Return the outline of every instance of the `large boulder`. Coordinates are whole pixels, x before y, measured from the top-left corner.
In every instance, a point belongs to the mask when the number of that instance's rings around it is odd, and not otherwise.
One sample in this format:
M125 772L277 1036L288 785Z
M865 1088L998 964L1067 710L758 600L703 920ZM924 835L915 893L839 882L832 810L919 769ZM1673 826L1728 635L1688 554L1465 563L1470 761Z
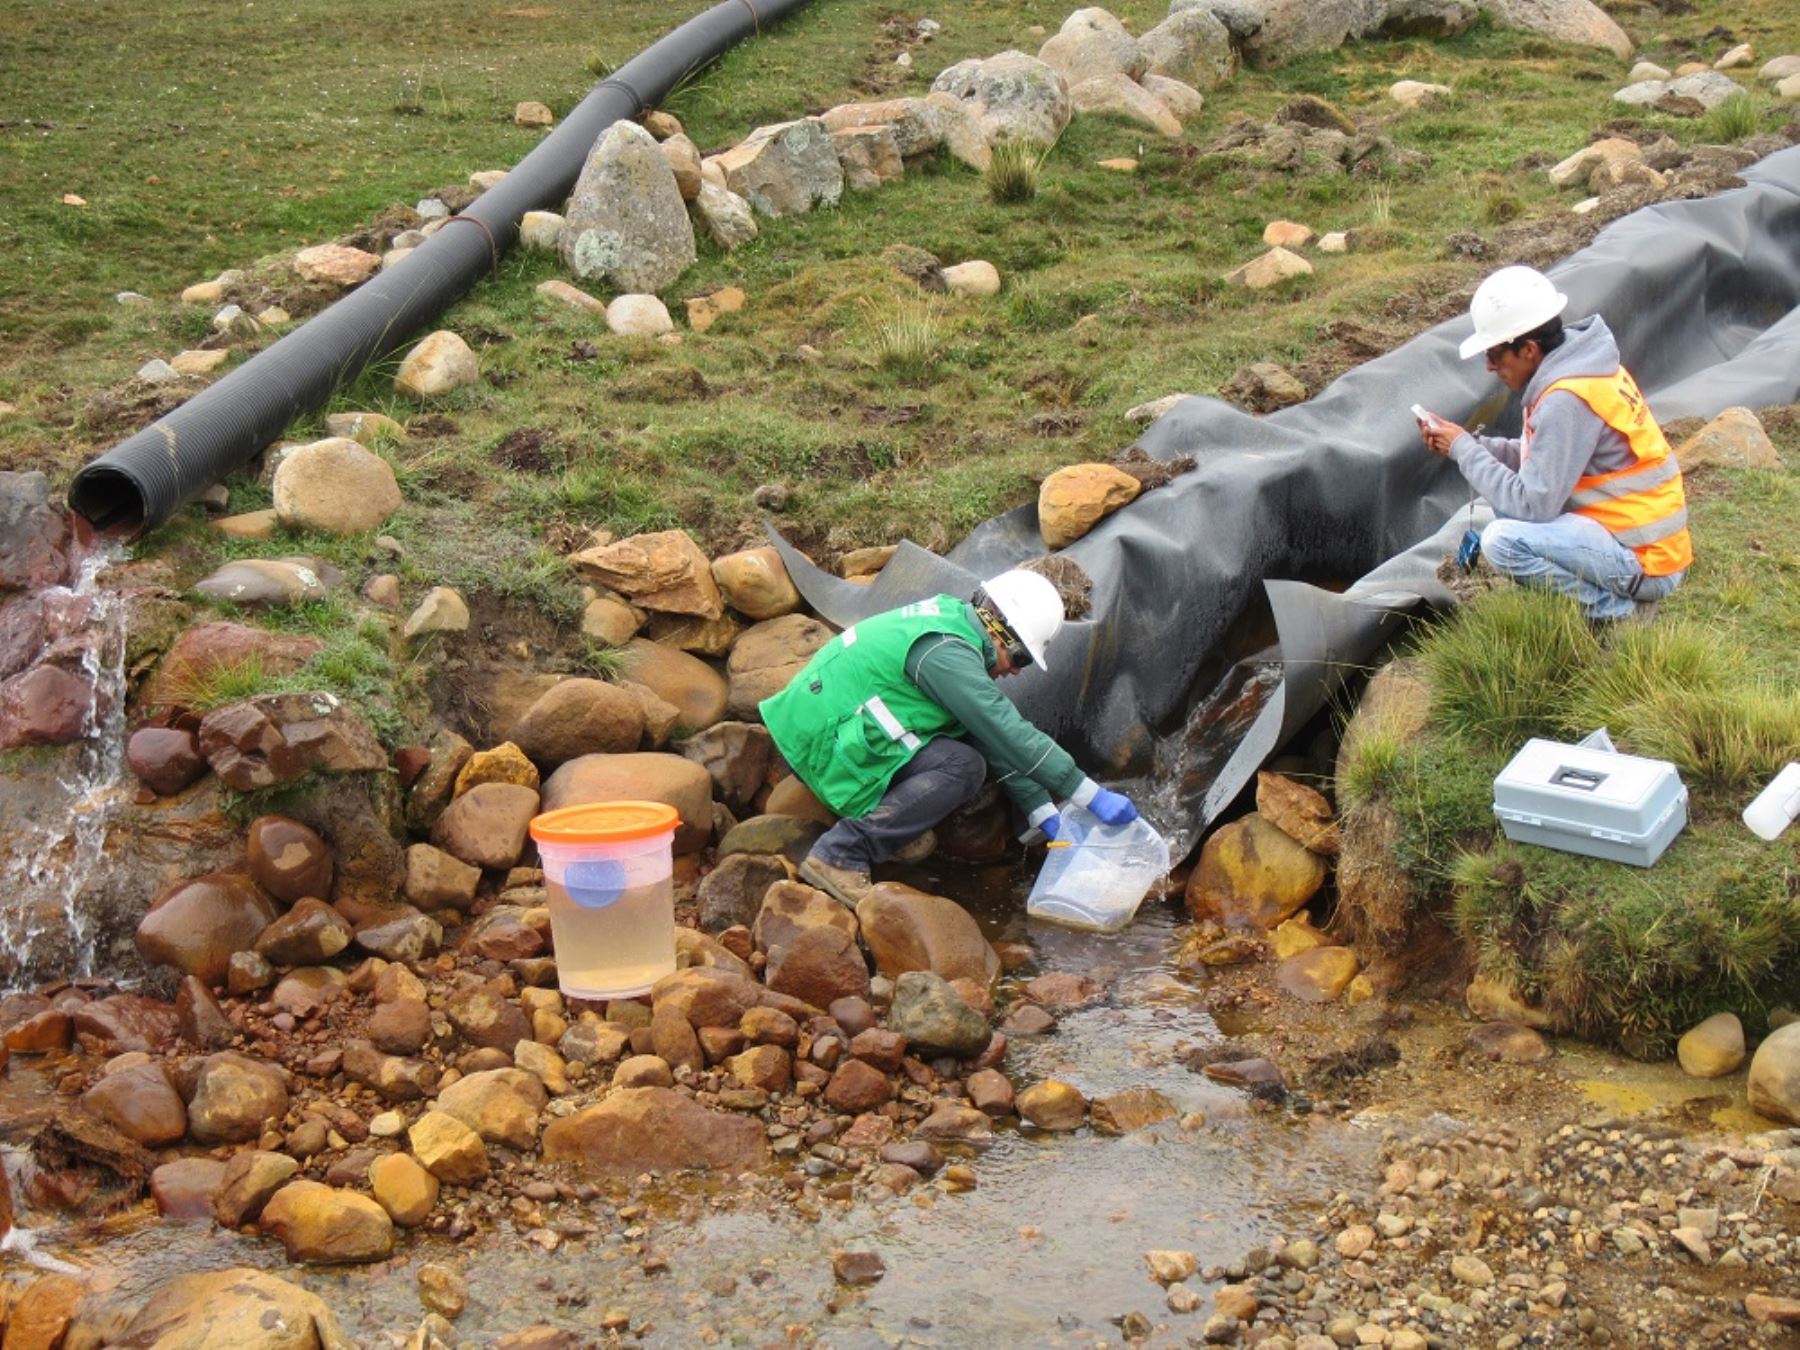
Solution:
M79 1098L81 1105L137 1144L154 1147L175 1143L184 1137L187 1127L186 1108L161 1062L152 1062L128 1066L106 1074Z
M760 723L729 721L719 723L684 741L679 748L680 755L705 767L712 780L716 797L739 811L748 806L765 786L774 753L772 736Z
M730 714L744 720L760 720L759 703L779 692L832 637L832 631L825 623L806 615L792 614L754 625L735 643L728 660Z
M760 1167L768 1161L767 1149L761 1122L738 1115L710 1111L669 1088L648 1087L616 1091L601 1103L550 1124L543 1136L543 1155L546 1161L571 1161L590 1173L605 1175L634 1175L646 1169L700 1169L736 1172Z
M626 644L626 659L619 676L623 681L646 688L679 714L671 730L678 735L693 735L725 718L729 705L729 682L707 663L683 651L638 637Z
M549 1098L539 1077L518 1068L501 1068L470 1074L438 1093L437 1109L463 1122L485 1141L528 1150L536 1143L540 1116Z
M1745 1038L1741 1022L1735 1013L1721 1012L1705 1019L1683 1035L1677 1043L1677 1059L1683 1071L1692 1077L1713 1078L1732 1073L1741 1065L1745 1057Z
M242 792L282 785L310 772L326 774L385 771L388 759L368 721L326 692L263 695L223 706L206 714L199 727L199 747L215 773L231 787Z
M530 821L540 811L539 793L513 783L483 783L456 799L435 821L431 833L432 843L470 866L498 869L514 866L524 850Z
M800 597L777 550L770 545L722 556L711 564L712 575L730 606L752 620L772 619L791 612L800 606Z
M264 891L288 905L307 897L330 897L334 862L330 846L310 827L290 818L271 814L253 819L245 838L250 875Z
M981 1053L992 1038L992 1031L985 1016L962 1000L948 982L926 970L906 972L896 980L894 998L887 1018L888 1027L906 1038L908 1044L926 1053L943 1053L964 1059Z
M764 977L770 990L799 999L813 1007L826 1008L839 998L867 998L870 980L867 963L854 935L829 923L805 927L786 945L772 948Z
M622 120L614 123L597 141L578 178L567 207L558 246L563 261L579 278L603 281L616 292L653 294L672 284L698 258L694 232L674 171L651 135L636 123Z
M395 377L394 386L398 393L420 400L433 398L480 381L479 361L465 340L456 333L446 330L439 330L430 334L411 349L403 360Z
M256 940L254 950L275 966L316 966L330 960L348 947L353 935L351 927L336 910L324 901L310 896L301 900L287 913L270 924Z
M1256 813L1222 827L1208 838L1186 889L1187 908L1196 920L1215 920L1230 927L1259 932L1271 931L1307 903L1323 885L1326 869L1323 860Z
M1497 25L1531 32L1573 45L1597 47L1608 51L1623 61L1630 58L1634 49L1632 41L1613 19L1590 0L1479 0L1479 6Z
M960 61L941 72L932 85L933 93L945 93L956 99L989 145L1003 139L1023 140L1046 148L1056 142L1072 117L1067 81L1055 68L1038 59L1013 49L990 58Z
M1782 460L1756 414L1747 408L1731 407L1722 411L1697 432L1675 447L1676 459L1685 473L1706 465L1720 465L1733 468L1750 468L1780 471Z
M715 245L728 252L756 238L759 232L753 208L746 199L717 182L703 178L698 195L690 205L690 214L705 231Z
M767 889L753 921L753 941L756 948L770 955L771 965L777 964L775 953L790 946L807 930L822 927L837 928L854 939L859 933L858 919L851 911L825 893L800 882L780 879ZM814 1005L827 1008L829 1000Z
M1146 61L1146 73L1177 80L1197 90L1208 91L1219 87L1228 81L1236 69L1237 59L1228 29L1210 10L1196 7L1171 13L1166 19L1142 35L1137 41Z
M161 1350L351 1350L353 1342L346 1338L328 1303L310 1291L264 1271L236 1268L179 1275L160 1287L128 1323L115 1344L128 1347L157 1347Z
M1040 60L1057 70L1071 88L1087 79L1122 75L1133 82L1146 72L1147 58L1139 43L1116 17L1103 8L1091 7L1076 10L1069 15L1058 32L1046 40L1038 55Z
M1789 1023L1770 1034L1760 1045L1752 1058L1747 1088L1748 1105L1757 1113L1788 1125L1800 1125L1800 1023Z
M288 1113L289 1100L284 1073L273 1065L228 1051L205 1058L195 1075L194 1090L187 1103L189 1130L194 1141L204 1144L236 1143L258 1138L267 1122L277 1122Z
M213 986L223 985L232 954L250 948L277 916L277 908L242 875L222 871L180 882L158 895L136 930L136 946L147 961L168 966Z
M653 752L621 754L591 754L578 757L557 768L544 783L542 810L549 812L571 806L625 800L647 800L672 805L680 815L673 848L678 855L696 852L709 840L712 830L712 780L705 768L677 755Z
M637 699L620 687L597 679L574 678L561 681L539 698L509 730L509 739L532 761L542 768L552 768L584 754L635 751L643 735L643 711Z
M835 205L843 192L844 175L830 131L820 117L808 117L757 128L742 142L714 158L730 190L746 199L758 213L773 217L806 212L819 205Z
M336 535L358 534L376 529L403 504L393 470L384 459L350 439L335 437L291 449L283 456L272 478L273 507L282 526L296 530L314 530Z
M1183 129L1181 120L1165 102L1139 83L1121 74L1114 74L1086 80L1070 88L1071 105L1077 111L1089 114L1107 114L1119 116L1169 137L1179 136Z
M283 1243L292 1261L330 1263L378 1261L392 1252L395 1226L386 1211L375 1200L355 1192L340 1190L314 1181L296 1180L283 1187L264 1205L259 1225Z
M886 126L852 127L832 132L833 143L844 173L846 188L859 191L870 190L904 178L904 164L892 131Z
M40 471L0 473L0 594L22 590L37 590L63 583L68 577L68 561L62 550L69 539L68 514L52 500L47 477Z
M706 555L683 529L641 534L573 554L569 561L583 579L629 598L644 609L716 619L723 615L723 600Z
M1053 549L1063 548L1085 535L1105 516L1134 500L1143 490L1138 480L1109 464L1090 463L1069 466L1051 473L1040 485L1038 504L1039 530L1047 545Z
M909 971L926 970L948 981L967 978L986 988L1000 973L1000 959L969 912L948 898L922 892L903 884L889 882L875 885L859 904L856 912L863 938L880 974L895 979Z
M774 884L790 879L790 867L781 857L752 853L736 853L721 857L718 866L700 882L696 894L699 925L706 933L718 933L728 928L752 924L761 910L765 895Z
M938 106L924 98L900 98L885 101L844 104L828 110L822 118L826 128L834 133L862 128L886 127L893 136L895 147L904 160L930 153L942 144L944 136L943 119Z

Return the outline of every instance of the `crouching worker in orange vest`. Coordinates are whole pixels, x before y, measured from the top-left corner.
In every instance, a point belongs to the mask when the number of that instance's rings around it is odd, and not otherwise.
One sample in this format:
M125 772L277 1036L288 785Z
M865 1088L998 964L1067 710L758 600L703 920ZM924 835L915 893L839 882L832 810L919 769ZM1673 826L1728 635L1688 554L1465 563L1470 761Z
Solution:
M1621 365L1617 344L1605 321L1597 315L1566 325L1560 318L1569 301L1547 278L1529 267L1504 267L1481 283L1470 304L1475 333L1460 348L1465 360L1485 351L1487 365L1507 387L1525 396L1522 438L1478 437L1436 416L1421 419L1421 434L1432 451L1451 458L1474 489L1489 502L1498 518L1481 533L1481 550L1496 571L1523 584L1547 587L1576 598L1590 622L1602 623L1652 613L1646 609L1678 587L1693 558L1681 472L1670 447L1631 375Z
M799 869L801 878L854 908L870 888L872 867L891 858L977 794L991 767L1026 821L1025 841L1056 834L1058 800L1072 800L1108 824L1125 825L1138 815L1128 798L1100 787L1050 737L1029 723L997 689L993 680L1045 662L1045 650L1064 622L1064 606L1054 585L1036 573L1015 569L989 580L969 602L944 594L863 620L826 643L780 693L760 703L760 713L777 747L803 783L841 819L817 841Z

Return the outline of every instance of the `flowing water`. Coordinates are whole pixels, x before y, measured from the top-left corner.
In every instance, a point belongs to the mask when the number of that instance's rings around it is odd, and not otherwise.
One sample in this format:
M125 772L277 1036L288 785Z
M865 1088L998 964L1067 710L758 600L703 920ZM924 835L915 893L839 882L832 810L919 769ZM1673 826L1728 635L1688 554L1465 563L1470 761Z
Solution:
M1014 1039L1006 1068L1020 1085L1056 1075L1093 1097L1139 1085L1158 1088L1184 1113L1204 1114L1205 1123L1171 1121L1122 1137L1042 1134L1001 1126L991 1147L971 1159L979 1185L958 1195L927 1188L887 1203L788 1201L776 1186L750 1192L720 1183L672 1185L643 1197L646 1213L621 1222L614 1202L552 1207L550 1227L595 1229L547 1253L507 1226L460 1244L415 1236L394 1261L375 1268L289 1271L277 1243L220 1232L208 1224L168 1226L138 1215L109 1222L104 1234L71 1230L39 1235L51 1254L107 1271L122 1294L143 1294L178 1272L243 1264L266 1265L323 1293L358 1340L414 1328L421 1314L414 1273L429 1260L460 1267L472 1293L457 1334L475 1340L541 1320L592 1334L604 1309L624 1309L649 1346L778 1342L787 1326L810 1325L835 1347L1117 1344L1112 1319L1133 1311L1169 1323L1161 1288L1148 1280L1141 1253L1153 1248L1187 1248L1205 1264L1230 1262L1258 1241L1303 1232L1312 1208L1350 1175L1367 1173L1379 1142L1370 1131L1288 1112L1250 1112L1241 1093L1212 1084L1180 1064L1180 1050L1221 1039L1219 1028L1173 963L1177 917L1172 907L1150 901L1132 928L1109 938L1028 922L1022 911L1024 873L1015 867L935 873L927 866L907 879L969 903L994 938L1030 943L1039 969L1086 974L1105 988L1097 1003L1065 1014L1052 1036ZM881 1254L888 1275L865 1294L847 1295L833 1285L832 1254L848 1247ZM1177 1329L1151 1343L1178 1345L1199 1326L1175 1318ZM645 1274L645 1252L666 1261L666 1270Z
M91 681L92 693L79 746L47 788L35 825L36 837L26 836L0 860L0 988L44 979L94 976L97 947L91 922L81 903L82 891L102 858L112 816L131 793L124 766L126 610L121 596L103 582L106 571L120 555L118 546L98 546L80 558L73 582L41 592L54 631L81 636L80 672Z

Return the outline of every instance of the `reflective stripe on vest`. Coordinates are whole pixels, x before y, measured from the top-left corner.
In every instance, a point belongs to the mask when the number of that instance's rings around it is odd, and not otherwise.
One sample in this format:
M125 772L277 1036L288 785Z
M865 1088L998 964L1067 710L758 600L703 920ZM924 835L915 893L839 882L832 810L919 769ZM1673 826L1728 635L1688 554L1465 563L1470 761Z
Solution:
M1562 389L1582 400L1610 428L1626 439L1636 462L1612 473L1580 477L1564 509L1599 522L1636 554L1646 576L1664 576L1687 568L1693 560L1681 471L1637 384L1622 366L1612 376L1564 378L1549 385L1526 412L1521 464L1529 456L1533 415L1545 396Z
M892 740L905 745L907 749L916 753L923 746L920 738L905 728L889 709L885 701L879 695L867 699L858 711L866 710L888 736Z

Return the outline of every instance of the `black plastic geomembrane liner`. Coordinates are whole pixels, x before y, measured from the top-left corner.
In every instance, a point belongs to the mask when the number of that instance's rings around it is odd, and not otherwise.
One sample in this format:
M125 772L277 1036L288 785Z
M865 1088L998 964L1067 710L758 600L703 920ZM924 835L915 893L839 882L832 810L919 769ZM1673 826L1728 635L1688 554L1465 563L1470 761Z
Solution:
M1093 579L1093 615L1068 626L1049 651L1051 674L1031 669L1004 683L1022 710L1100 776L1140 780L1137 789L1178 856L1242 790L1265 759L1325 704L1348 673L1368 660L1415 606L1453 602L1433 573L1466 524L1470 491L1454 466L1424 450L1408 406L1416 402L1466 424L1488 419L1495 434L1518 434L1518 399L1498 411L1501 388L1479 359L1464 362L1456 350L1472 326L1461 316L1348 373L1307 402L1259 418L1211 398L1187 397L1136 442L1155 459L1196 456L1198 467L1116 512L1065 551ZM1660 419L1710 416L1730 406L1766 407L1800 398L1800 147L1775 154L1742 172L1747 186L1701 200L1655 204L1621 219L1549 273L1571 299L1568 317L1603 313ZM908 542L872 585L851 585L822 571L776 537L797 586L817 611L840 626L941 590L968 595L981 579L1045 553L1033 504L989 520L943 558ZM1245 616L1266 599L1279 642L1280 679L1213 773L1188 773L1187 716L1218 678L1218 654ZM1698 569L1708 566L1704 532L1695 541ZM1310 583L1355 579L1342 591Z

